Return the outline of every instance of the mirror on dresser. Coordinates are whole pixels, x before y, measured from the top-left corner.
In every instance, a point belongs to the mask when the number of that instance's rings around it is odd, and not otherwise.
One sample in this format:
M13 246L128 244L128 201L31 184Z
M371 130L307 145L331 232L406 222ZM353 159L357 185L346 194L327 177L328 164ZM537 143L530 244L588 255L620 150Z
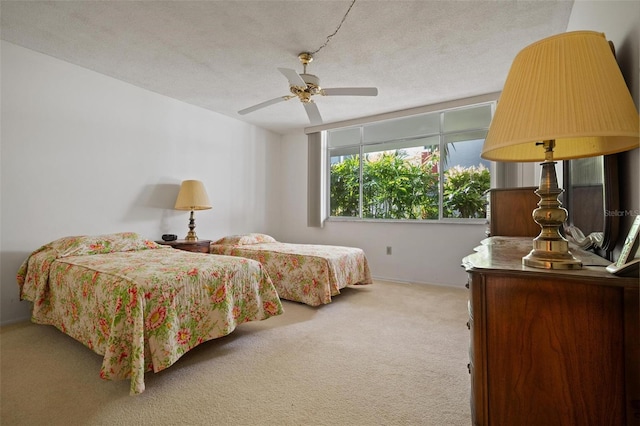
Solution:
M563 206L568 210L568 217L565 226L565 235L571 240L582 248L594 251L598 255L612 261L613 257L613 251L618 236L619 218L616 214L619 210L619 197L617 155L612 155L601 156L563 161L563 184L565 191L563 195Z

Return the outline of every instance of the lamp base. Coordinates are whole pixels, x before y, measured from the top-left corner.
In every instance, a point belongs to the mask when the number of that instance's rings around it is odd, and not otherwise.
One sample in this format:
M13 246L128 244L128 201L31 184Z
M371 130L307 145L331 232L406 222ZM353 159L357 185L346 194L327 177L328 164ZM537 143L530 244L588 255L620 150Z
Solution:
M191 210L189 222L189 231L186 237L185 236L185 241L189 241L193 242L194 241L198 241L198 238L195 232L195 227L196 227L195 223L194 212L195 211Z
M582 263L579 259L575 258L569 250L568 241L561 237L560 239L542 239L539 237L533 240L533 250L526 256L522 258L523 265L537 268L552 269L582 269Z
M545 148L545 160L542 164L541 178L539 188L534 192L541 198L538 207L533 212L532 216L535 222L541 226L541 234L533 240L533 250L526 256L522 258L523 265L537 268L552 269L582 269L582 263L579 259L575 258L569 250L569 243L560 233L560 228L567 219L567 211L562 206L558 198L563 191L558 185L553 154L554 141L550 140L542 143Z

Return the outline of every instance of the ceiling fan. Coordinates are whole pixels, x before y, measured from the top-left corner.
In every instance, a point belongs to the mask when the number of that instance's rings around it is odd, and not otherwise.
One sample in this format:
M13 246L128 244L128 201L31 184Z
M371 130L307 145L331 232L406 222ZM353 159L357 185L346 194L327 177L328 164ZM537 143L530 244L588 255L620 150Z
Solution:
M277 68L286 77L289 82L292 95L281 96L258 104L248 108L238 111L238 114L244 115L268 106L297 97L302 103L312 125L317 125L322 123L322 119L316 104L311 98L315 95L330 96L377 96L379 90L374 87L358 87L328 88L324 89L320 87L320 81L318 77L306 72L307 65L313 60L312 53L304 52L298 55L299 60L303 65L303 74L298 74L295 70L284 68Z

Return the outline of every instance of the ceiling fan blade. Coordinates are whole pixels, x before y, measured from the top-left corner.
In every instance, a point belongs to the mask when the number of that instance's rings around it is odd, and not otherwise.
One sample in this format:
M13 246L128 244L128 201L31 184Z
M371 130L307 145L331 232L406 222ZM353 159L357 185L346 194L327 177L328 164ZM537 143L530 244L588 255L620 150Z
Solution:
M284 68L278 68L279 71L286 77L290 84L294 86L306 88L307 86L306 82L302 78L295 70Z
M244 115L262 108L287 100L293 97L294 96L283 96L276 98L266 101L245 109L238 111L238 114L243 115Z
M322 119L317 106L314 102L305 102L303 104L310 121L311 125L317 125L322 124Z
M377 96L378 92L378 89L374 87L346 87L344 88L332 88L322 89L321 94L327 96Z

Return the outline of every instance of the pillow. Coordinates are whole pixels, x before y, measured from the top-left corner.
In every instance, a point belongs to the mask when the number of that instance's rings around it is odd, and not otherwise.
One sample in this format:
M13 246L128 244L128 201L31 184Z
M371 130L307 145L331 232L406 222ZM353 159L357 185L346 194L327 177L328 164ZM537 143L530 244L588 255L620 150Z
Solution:
M141 250L159 248L164 247L154 242L148 240L133 232L118 233L95 236L81 236L65 237L51 242L48 246L56 252L58 258L72 256L88 255Z
M268 243L277 242L274 238L270 236L265 234L255 233L245 234L235 235L224 237L214 242L213 244L225 245L247 245L263 243Z

